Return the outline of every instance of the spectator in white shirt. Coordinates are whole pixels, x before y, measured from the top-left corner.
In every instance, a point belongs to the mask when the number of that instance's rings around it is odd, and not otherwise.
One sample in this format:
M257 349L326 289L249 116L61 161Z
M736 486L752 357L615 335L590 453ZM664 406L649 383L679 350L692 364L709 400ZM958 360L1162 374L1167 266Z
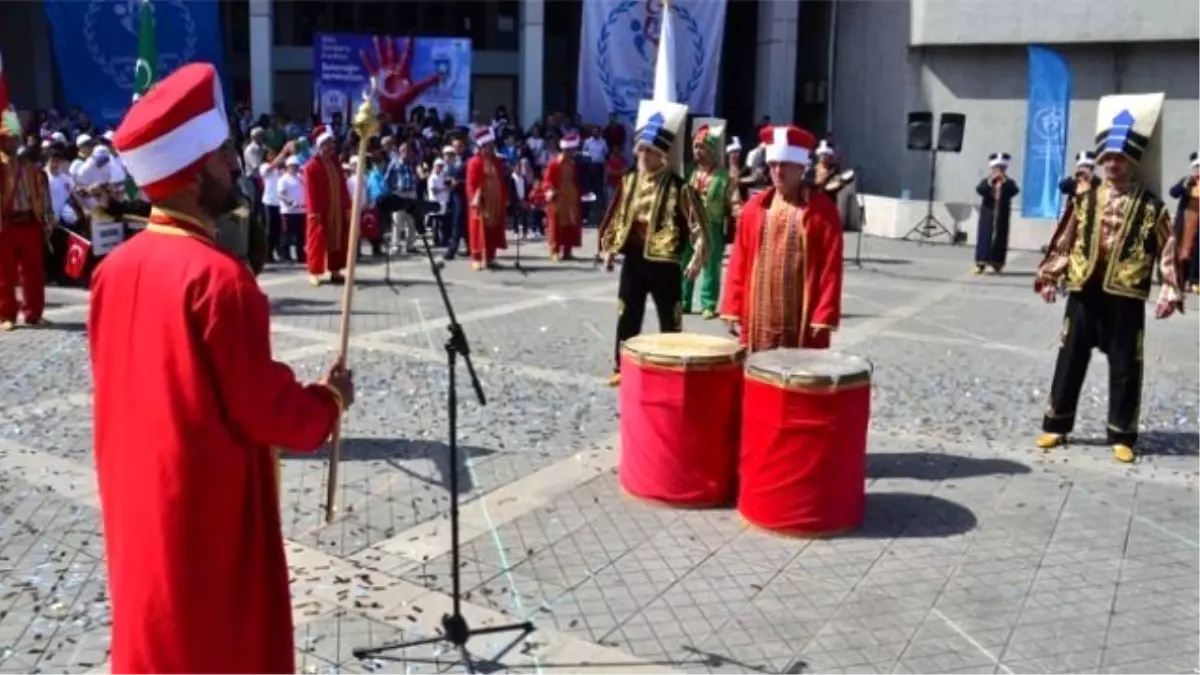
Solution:
M305 228L306 213L305 188L300 159L294 155L288 157L285 163L285 173L277 180L277 194L282 222L281 235L281 244L284 260L304 263L303 235ZM294 248L294 256L289 252L289 248Z
M112 190L110 166L112 154L104 145L95 148L72 175L77 189L83 196L82 203L89 212L107 205Z
M59 222L64 225L70 227L79 222L78 206L73 195L74 185L71 177L67 171L67 156L55 152L50 155L45 169L48 179L52 209Z
M449 199L449 194L450 190L446 173L446 163L444 159L439 158L434 160L432 166L432 170L427 181L427 195L428 201L437 202L440 206L440 213L445 213Z
M602 129L599 127L593 127L589 138L584 141L583 146L584 153L590 162L597 164L603 165L607 158L608 154L608 146L602 135Z
M281 262L290 258L286 248L281 242L282 222L278 192L278 183L284 172L284 165L285 159L283 155L269 152L267 158L258 166L258 172L262 180L263 189L261 199L267 225L268 248L273 259L277 262Z
M69 172L78 184L78 172L82 169L85 162L90 156L95 146L94 140L90 135L83 133L78 136L75 141L75 145L77 150L77 156L71 163L69 167Z

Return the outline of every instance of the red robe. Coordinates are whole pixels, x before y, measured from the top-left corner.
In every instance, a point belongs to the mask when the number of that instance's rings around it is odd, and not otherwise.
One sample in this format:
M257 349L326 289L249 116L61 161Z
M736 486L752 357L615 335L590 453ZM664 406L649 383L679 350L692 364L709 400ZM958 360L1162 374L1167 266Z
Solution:
M317 450L331 433L340 413L335 394L321 385L301 385L289 367L272 359L269 337L269 305L248 266L217 246L203 227L179 215L155 211L145 232L120 246L97 267L92 288L88 333L94 388L94 444L113 612L111 670L120 673L295 673L288 572L281 529L274 446L309 452Z
M35 164L7 159L0 153L0 321L15 321L20 308L28 323L35 324L42 320L45 307L45 227L51 215L48 178L43 170ZM22 298L17 302L16 290L20 285Z
M843 238L837 208L829 196L813 191L808 194L806 208L789 207L781 202L772 212L771 205L776 191L772 188L755 196L743 205L725 281L721 310L722 318L740 320L742 344L752 351L783 347L829 348L830 334L839 325L843 267Z
M547 237L551 254L568 255L572 247L582 246L582 199L578 178L577 167L573 159L560 154L548 163L544 176L545 190L554 194L554 198L548 202L546 210L547 218Z
M468 201L468 242L471 259L491 263L498 249L506 249L507 191L506 176L501 160L494 156L489 158L478 155L468 159L466 170L466 194Z
M349 235L349 217L351 201L343 168L335 159L326 159L319 154L313 156L305 165L303 170L307 211L305 248L307 269L310 275L319 276L326 272L337 273L345 267Z

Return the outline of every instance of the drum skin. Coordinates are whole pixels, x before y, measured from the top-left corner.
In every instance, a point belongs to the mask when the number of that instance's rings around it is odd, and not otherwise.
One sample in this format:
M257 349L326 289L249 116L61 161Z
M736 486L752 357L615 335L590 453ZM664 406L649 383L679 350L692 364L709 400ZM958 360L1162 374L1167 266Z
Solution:
M739 471L738 511L747 522L763 529L791 536L822 537L853 530L862 524L865 506L865 467L870 408L869 364L863 373L848 373L846 379L800 384L759 376L749 367L744 384Z
M702 508L731 504L735 493L739 408L743 370L744 351L733 341L707 336L698 336L727 343L729 354L718 362L698 364L664 358L645 358L627 345L622 349L621 380L619 396L621 449L619 477L622 488L629 495L667 505L688 508Z

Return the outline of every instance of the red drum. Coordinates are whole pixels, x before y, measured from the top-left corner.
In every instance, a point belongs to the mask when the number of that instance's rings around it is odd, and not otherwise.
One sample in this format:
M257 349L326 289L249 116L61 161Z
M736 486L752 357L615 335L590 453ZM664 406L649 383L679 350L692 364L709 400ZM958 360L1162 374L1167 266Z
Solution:
M737 453L737 417L743 374L744 349L733 340L713 336L683 333L642 335L626 341L622 347L620 398L621 424L621 450L619 473L622 488L632 496L682 507L711 507L730 503L734 494Z
M743 518L753 525L786 535L816 537L831 535L858 528L864 516L866 451L869 420L871 363L860 357L826 350L806 349L782 349L755 353L747 359L743 396L738 509Z

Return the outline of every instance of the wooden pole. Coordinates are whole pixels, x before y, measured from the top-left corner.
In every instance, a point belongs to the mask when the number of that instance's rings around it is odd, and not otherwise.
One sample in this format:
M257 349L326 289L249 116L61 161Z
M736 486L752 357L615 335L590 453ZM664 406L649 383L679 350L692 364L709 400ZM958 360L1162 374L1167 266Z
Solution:
M355 116L354 128L359 137L355 175L355 193L352 197L352 212L348 240L346 275L343 292L339 339L336 363L342 367L346 366L351 327L350 322L356 275L356 263L363 203L366 155L370 139L378 132L378 125L373 100L377 83L373 77L370 86ZM331 523L335 515L338 481L338 470L340 461L341 421L340 416L332 434L326 489L325 515L326 523Z

